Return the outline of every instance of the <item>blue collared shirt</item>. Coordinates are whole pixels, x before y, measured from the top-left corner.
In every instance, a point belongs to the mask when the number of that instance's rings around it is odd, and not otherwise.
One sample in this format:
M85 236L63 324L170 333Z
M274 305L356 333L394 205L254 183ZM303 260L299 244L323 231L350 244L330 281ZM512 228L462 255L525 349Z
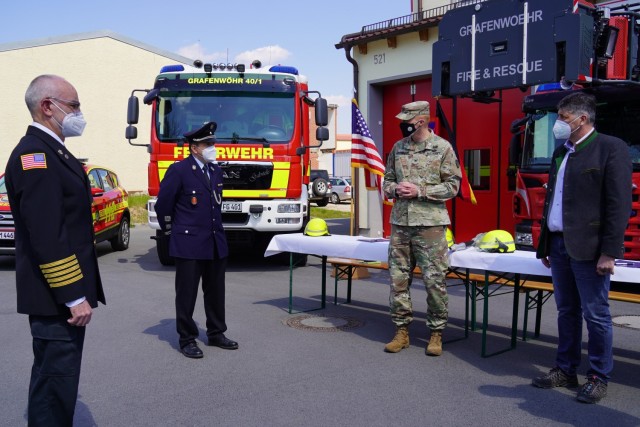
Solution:
M552 232L563 232L563 218L562 214L563 210L563 199L564 177L566 165L570 155L575 152L575 147L592 134L595 129L590 129L592 130L574 144L567 140L564 145L567 151L559 168L557 173L554 192L547 220L547 227Z

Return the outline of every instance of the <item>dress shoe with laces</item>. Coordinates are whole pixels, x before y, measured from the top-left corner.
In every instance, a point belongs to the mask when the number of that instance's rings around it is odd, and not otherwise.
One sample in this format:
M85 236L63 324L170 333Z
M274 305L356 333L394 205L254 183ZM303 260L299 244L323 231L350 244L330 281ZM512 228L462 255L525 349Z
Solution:
M219 347L223 349L232 350L238 349L238 343L225 337L223 333L215 336L209 337L208 342L208 346L214 346Z
M181 348L181 352L185 357L197 359L195 358L201 358L203 357L203 353L202 351L195 342L192 342L188 344Z

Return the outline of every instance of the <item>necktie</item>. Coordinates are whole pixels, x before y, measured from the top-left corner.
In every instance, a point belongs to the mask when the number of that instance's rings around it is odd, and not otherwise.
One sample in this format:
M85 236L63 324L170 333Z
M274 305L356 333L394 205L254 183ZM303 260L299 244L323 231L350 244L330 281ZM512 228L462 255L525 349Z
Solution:
M211 182L207 165L204 165L202 169L206 180L209 185L210 186L211 186Z

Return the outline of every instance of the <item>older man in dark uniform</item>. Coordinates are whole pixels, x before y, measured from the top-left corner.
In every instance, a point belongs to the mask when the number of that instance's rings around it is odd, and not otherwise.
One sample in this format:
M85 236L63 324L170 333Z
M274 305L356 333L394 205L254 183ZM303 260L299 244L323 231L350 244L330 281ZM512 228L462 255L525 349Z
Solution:
M227 328L225 321L225 277L228 249L221 216L222 172L216 163L215 138L216 122L209 122L199 129L184 135L189 144L190 156L170 166L162 181L155 208L161 228L170 235L169 252L176 262L175 288L176 322L180 348L183 355L190 358L202 358L203 354L196 342L199 332L193 316L200 279L202 284L208 341L208 345L233 350L238 348L238 343L227 338L224 334Z
M6 184L16 230L16 279L18 312L28 314L33 340L34 361L29 390L28 421L29 426L72 426L77 396L85 331L98 301L105 303L94 244L94 235L91 209L92 201L88 179L82 165L65 147L65 137L80 136L86 123L81 113L78 95L73 86L63 78L52 75L42 75L32 81L25 94L25 101L33 119L24 136L11 154L6 169Z

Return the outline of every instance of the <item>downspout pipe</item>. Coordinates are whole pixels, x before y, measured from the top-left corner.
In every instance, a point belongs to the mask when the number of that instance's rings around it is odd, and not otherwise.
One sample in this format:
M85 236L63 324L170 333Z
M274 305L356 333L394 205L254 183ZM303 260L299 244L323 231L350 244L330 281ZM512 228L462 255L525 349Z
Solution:
M353 184L353 203L354 207L353 212L353 218L351 225L350 235L355 236L359 235L359 177L360 173L352 173ZM353 97L354 97L358 103L359 85L359 65L355 59L351 55L351 50L352 46L346 46L344 48L345 54L347 61L351 63L353 67L353 85L355 92Z

